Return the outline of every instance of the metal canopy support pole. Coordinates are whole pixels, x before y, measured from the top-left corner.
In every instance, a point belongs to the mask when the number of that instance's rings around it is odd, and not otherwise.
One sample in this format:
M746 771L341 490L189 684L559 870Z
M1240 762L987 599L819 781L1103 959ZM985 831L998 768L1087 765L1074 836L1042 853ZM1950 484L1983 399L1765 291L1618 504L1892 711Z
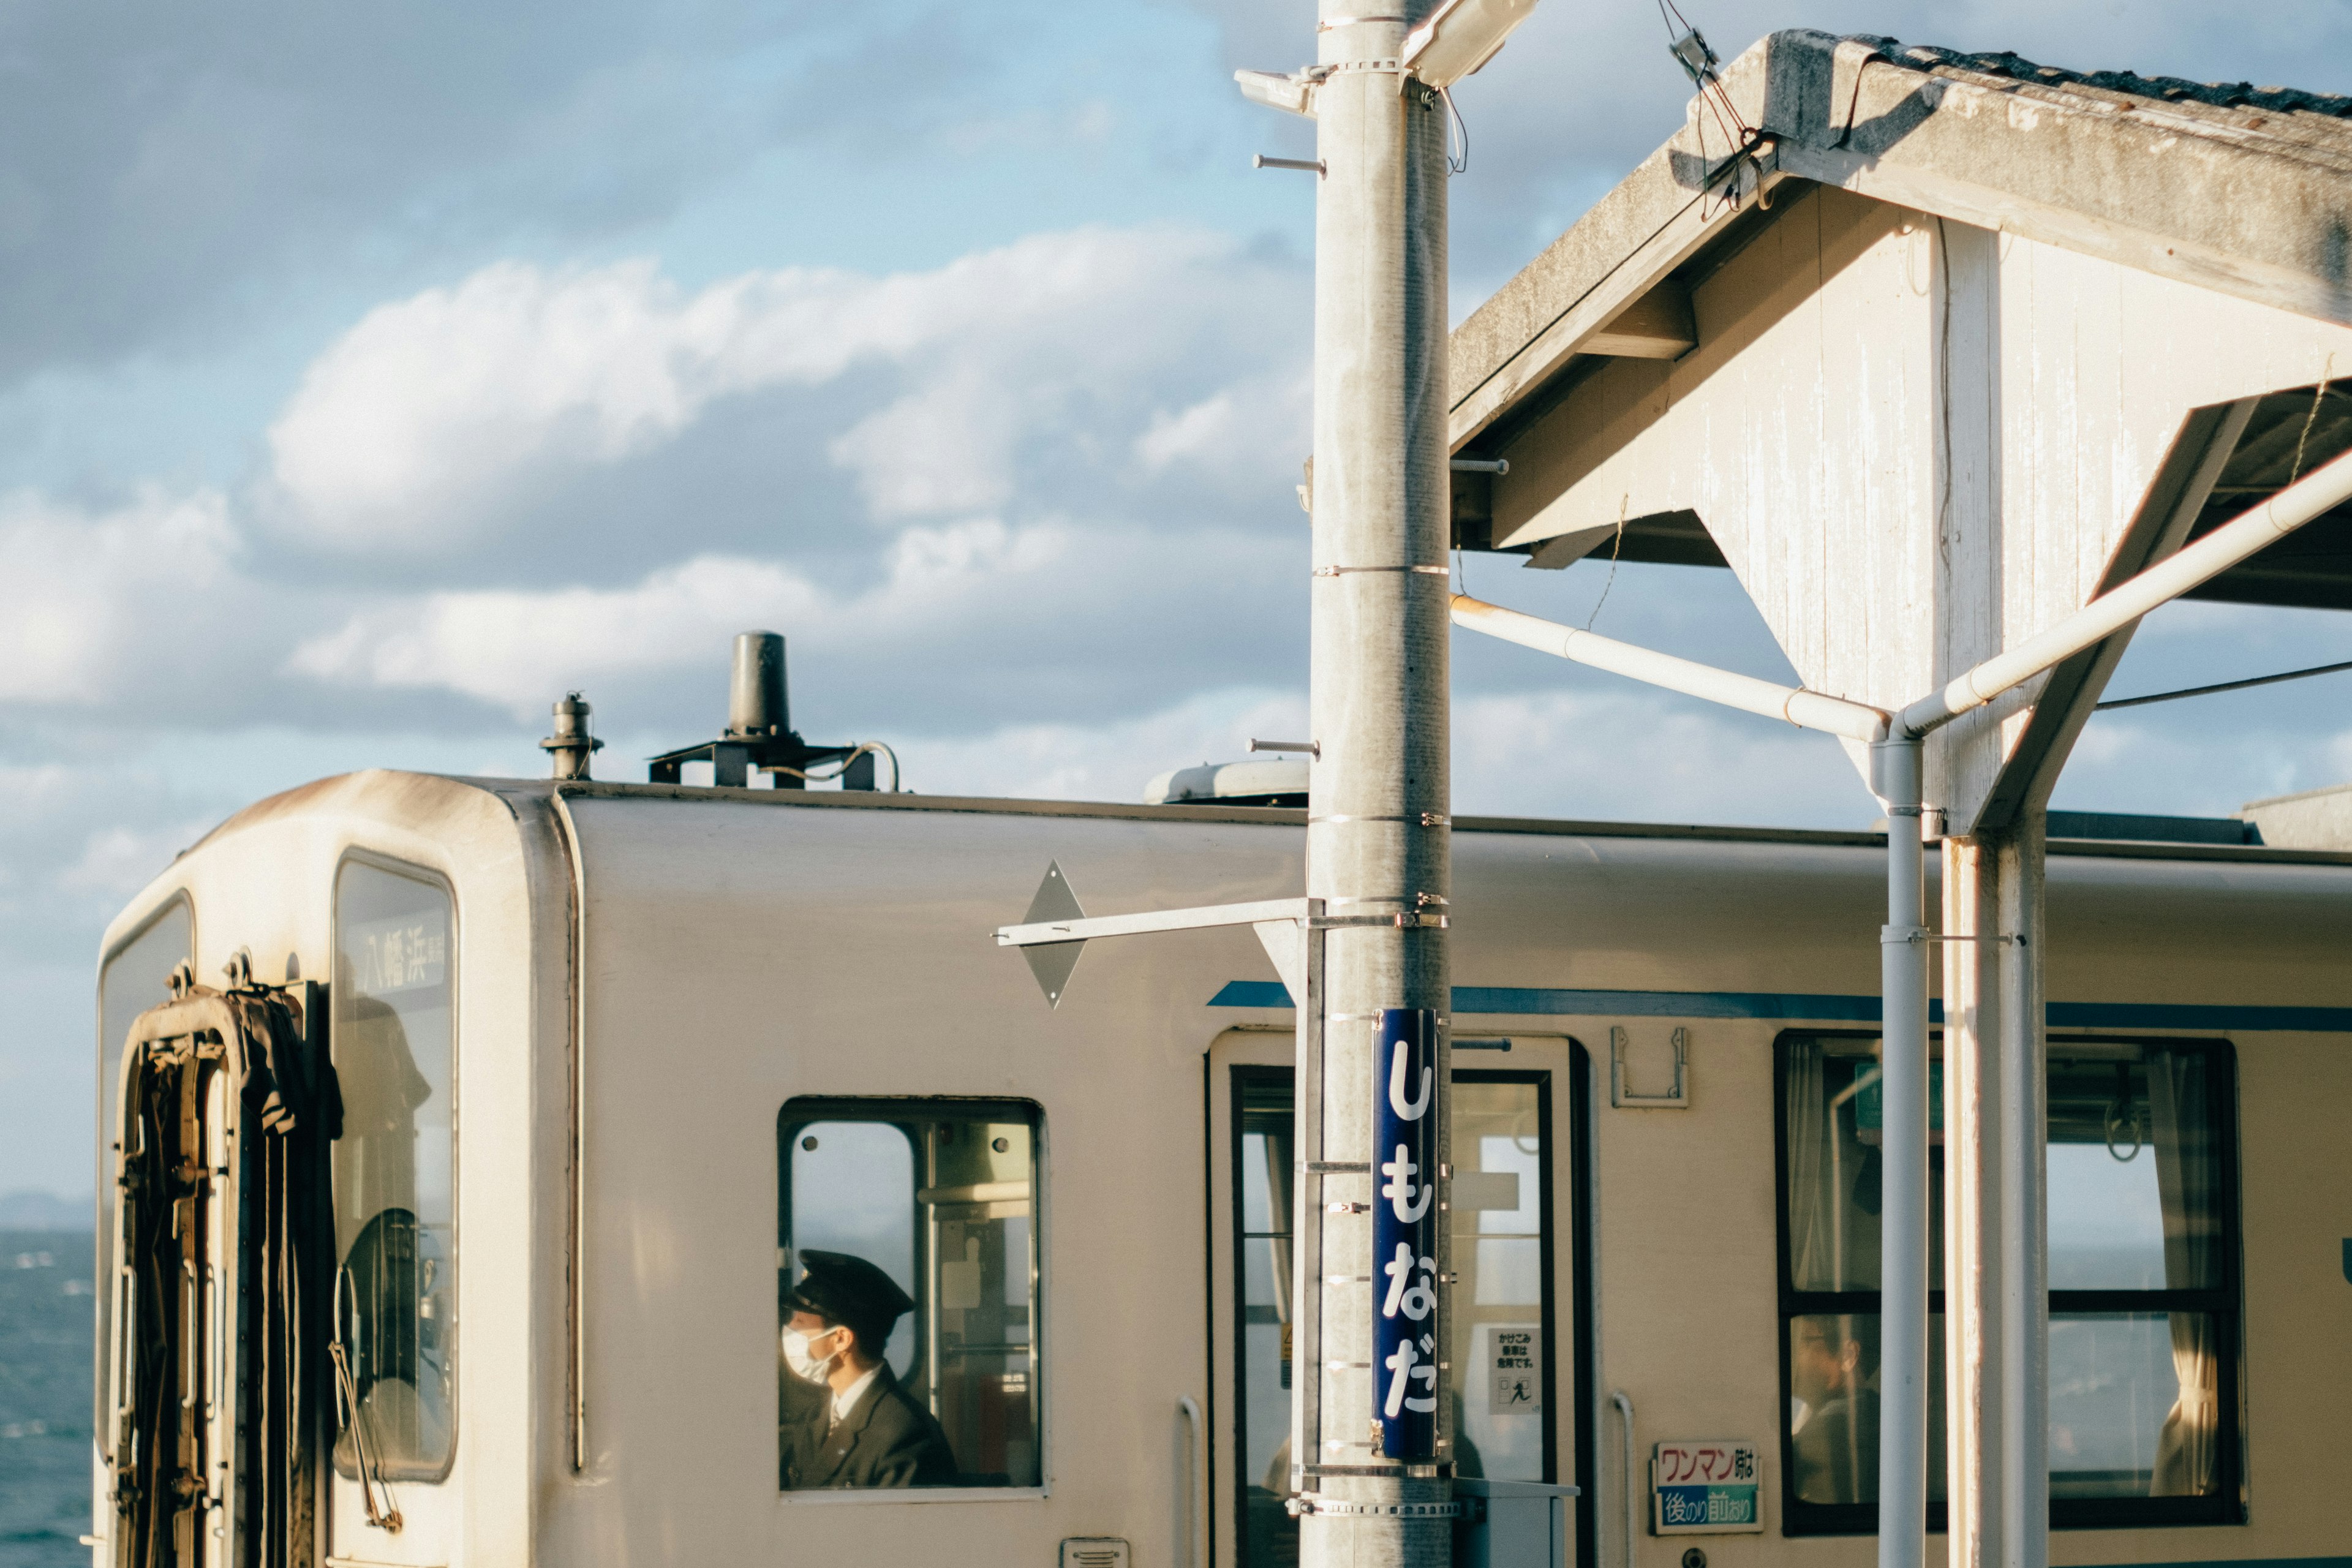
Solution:
M1336 1507L1300 1519L1304 1568L1433 1568L1451 1560L1452 1521L1437 1514L1452 1495L1443 1465L1390 1462L1372 1433L1391 1374L1372 1363L1381 1274L1371 1250L1381 1179L1371 1142L1382 1011L1412 1007L1443 1016L1450 991L1443 919L1450 894L1447 552L1445 119L1439 97L1401 71L1406 32L1430 11L1429 0L1381 7L1320 0L1317 226L1310 718L1320 752L1311 770L1306 891L1336 916L1391 914L1394 924L1330 928L1325 935L1322 1083L1302 1086L1301 1106L1320 1103L1322 1126L1303 1128L1302 1147L1363 1171L1298 1183L1321 1278L1303 1281L1300 1311L1319 1314L1319 1356L1294 1375L1317 1382L1318 1429L1299 1434L1293 1457L1307 1489ZM1449 1078L1442 1027L1432 1065L1441 1163ZM1449 1402L1441 1368L1433 1389L1416 1379L1412 1396L1434 1395L1443 1438Z
M2043 1007L2042 881L2044 812L2034 805L2008 828L1947 843L1946 930L1994 934L1998 940L1952 943L1946 952L1946 1138L1949 1493L1953 1568L2040 1568L2047 1563L2046 1352L2046 1057Z
M1948 1536L1951 1568L2000 1568L2009 1495L2002 1482L2002 1440L2012 1416L2004 1400L2004 1363L2000 1336L2005 1217L2016 1197L2000 1175L2003 1124L2002 986L2005 943L1950 942L1944 952L1944 1077L1946 1362ZM1979 933L2009 930L1999 923L1999 854L1991 837L1979 836L1947 839L1943 850L1943 928L1948 932Z
M2046 1056L2043 879L2046 813L2038 804L2026 811L1997 848L1997 929L2020 940L2001 946L1998 1179L2008 1199L2000 1240L2000 1292L1995 1309L2001 1373L2000 1495L2008 1501L2000 1522L2000 1562L2006 1568L2041 1568L2049 1562L2048 1327L2046 1203Z
M1873 747L1874 784L1887 811L1886 922L1882 931L1883 1205L1878 1568L1925 1568L1929 1299L1927 1181L1928 1104L1927 929L1925 924L1923 847L1921 835L1922 743L1916 735L1899 734Z

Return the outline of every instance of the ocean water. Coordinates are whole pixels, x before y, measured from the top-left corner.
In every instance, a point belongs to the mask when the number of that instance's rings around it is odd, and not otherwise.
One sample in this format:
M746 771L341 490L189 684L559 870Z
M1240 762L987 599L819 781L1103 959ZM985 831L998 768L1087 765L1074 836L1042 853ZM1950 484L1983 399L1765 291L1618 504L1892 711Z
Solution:
M0 1568L64 1568L89 1563L89 1552L77 1542L90 1530L92 1299L93 1242L87 1231L0 1230Z

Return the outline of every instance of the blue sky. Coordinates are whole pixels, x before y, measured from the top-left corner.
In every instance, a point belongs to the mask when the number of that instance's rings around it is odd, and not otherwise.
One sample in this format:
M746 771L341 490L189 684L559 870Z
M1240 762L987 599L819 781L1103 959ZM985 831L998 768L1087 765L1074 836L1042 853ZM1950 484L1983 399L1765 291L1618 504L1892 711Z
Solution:
M21 0L0 22L0 1190L84 1191L94 953L104 921L179 848L239 804L310 778L366 765L538 773L550 700L583 686L610 743L604 767L708 735L721 719L727 637L759 624L792 637L795 722L813 738L889 740L920 789L1129 799L1150 775L1298 725L1303 710L1305 526L1291 494L1305 446L1312 189L1247 159L1307 151L1307 126L1242 102L1229 72L1307 58L1312 7L1223 0L828 6L725 0L321 7L269 0ZM1465 811L1841 826L1874 813L1836 746L1496 648L1459 653L1457 801ZM1679 123L1685 94L1654 7L1554 0L1459 97L1474 154L1454 194L1455 312L1471 309ZM1742 1L1685 7L1727 57L1770 26L1800 24L2152 73L2352 88L2352 11L2337 4L1820 5L1798 14ZM2352 778L2352 727L2311 716L2317 688L2258 692L2095 722L2058 804L2191 813ZM2183 605L2151 621L2112 688L2119 694L2352 657L2352 624L2315 616ZM1727 574L1626 566L1608 593L1616 634L1769 675L1786 666ZM1473 559L1469 585L1580 623L1602 591L1605 563L1528 576Z

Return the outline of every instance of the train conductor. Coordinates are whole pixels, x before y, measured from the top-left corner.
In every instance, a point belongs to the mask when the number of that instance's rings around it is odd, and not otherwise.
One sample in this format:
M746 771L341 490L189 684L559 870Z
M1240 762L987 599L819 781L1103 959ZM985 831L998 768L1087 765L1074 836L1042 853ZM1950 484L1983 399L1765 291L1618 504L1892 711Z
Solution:
M782 1426L782 1483L784 1489L893 1488L952 1485L958 1473L944 1431L931 1413L899 1386L882 1353L894 1325L915 1304L893 1279L874 1263L852 1255L811 1249L800 1253L805 1274L785 1300L790 1313L782 1341L788 1373Z

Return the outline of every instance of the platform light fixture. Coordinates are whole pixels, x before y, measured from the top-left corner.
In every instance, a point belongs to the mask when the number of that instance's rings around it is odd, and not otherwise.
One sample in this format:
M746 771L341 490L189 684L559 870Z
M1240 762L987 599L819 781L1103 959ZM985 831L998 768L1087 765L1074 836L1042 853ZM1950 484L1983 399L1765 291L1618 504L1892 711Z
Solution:
M1325 73L1312 69L1291 74L1255 69L1238 69L1233 74L1242 92L1250 101L1313 119L1313 89Z
M1400 59L1405 70L1427 86L1442 90L1481 69L1503 46L1510 35L1531 14L1537 0L1444 0L1423 24L1408 34Z

